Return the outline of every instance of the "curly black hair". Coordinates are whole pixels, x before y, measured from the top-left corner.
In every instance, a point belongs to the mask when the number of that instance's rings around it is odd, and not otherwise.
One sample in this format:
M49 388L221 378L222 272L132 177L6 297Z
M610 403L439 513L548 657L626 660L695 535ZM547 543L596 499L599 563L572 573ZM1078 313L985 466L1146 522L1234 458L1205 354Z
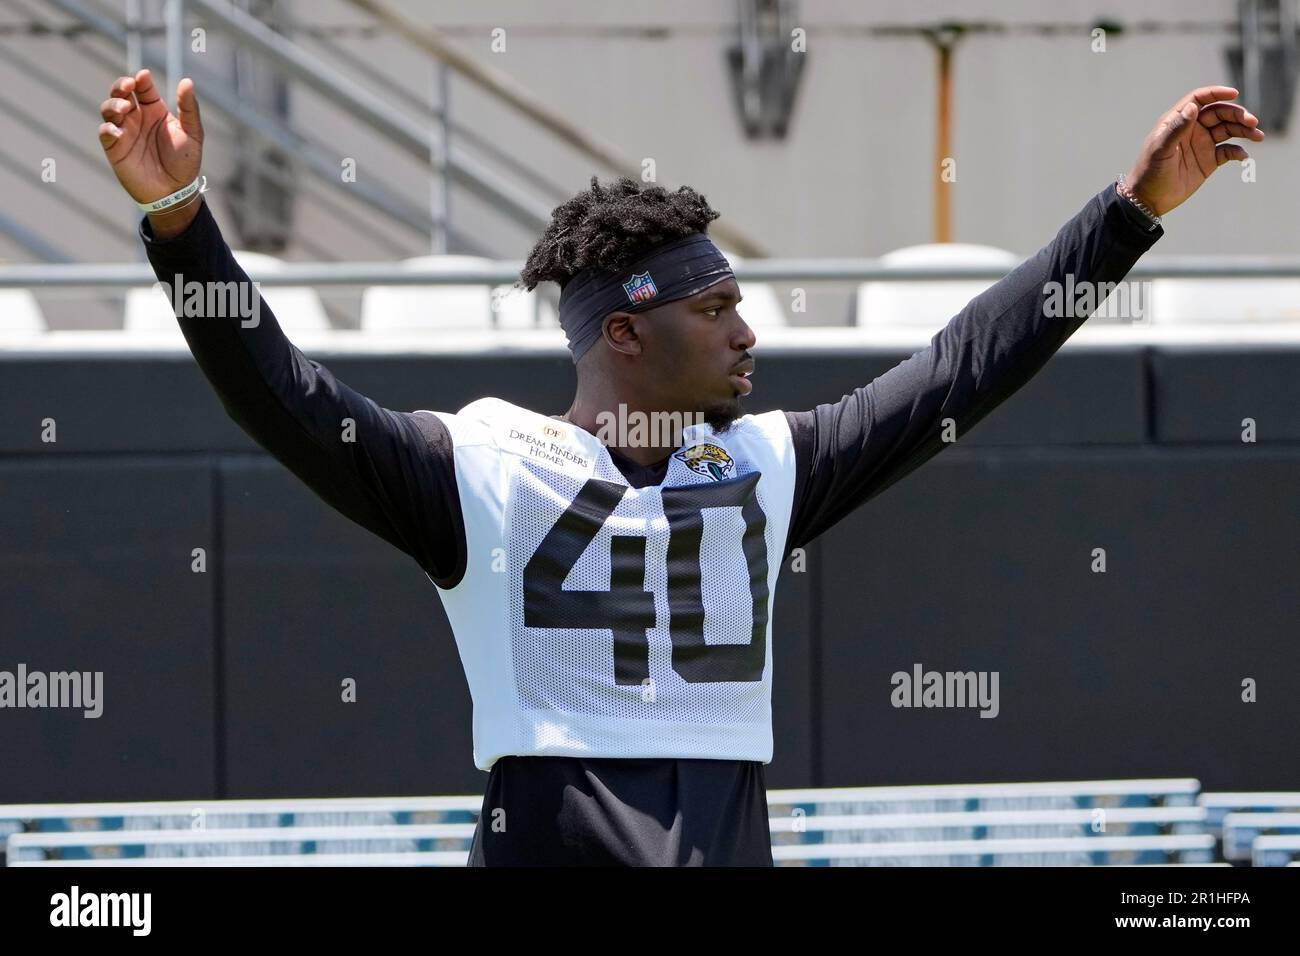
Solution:
M672 193L660 186L643 184L626 176L602 186L594 175L589 188L552 210L552 221L529 255L517 284L530 291L543 281L554 281L562 288L575 274L590 266L616 272L631 264L656 245L706 230L709 223L720 216L699 192L684 185Z

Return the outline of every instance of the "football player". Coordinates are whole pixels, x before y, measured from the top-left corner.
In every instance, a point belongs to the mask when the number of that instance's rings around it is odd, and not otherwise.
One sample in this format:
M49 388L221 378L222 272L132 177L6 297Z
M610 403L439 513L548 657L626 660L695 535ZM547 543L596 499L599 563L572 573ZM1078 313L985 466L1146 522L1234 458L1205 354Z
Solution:
M441 592L473 699L473 761L490 775L470 858L472 864L772 865L763 765L772 759L773 606L784 558L943 449L945 419L962 435L1035 375L1088 316L1044 306L1050 285L1116 284L1164 232L1158 219L1187 199L1220 164L1247 156L1231 137L1264 138L1232 88L1193 89L1159 119L1128 174L1091 196L1045 247L963 308L923 350L854 392L810 410L745 413L757 339L741 315L742 290L706 228L719 215L695 189L669 190L624 179L592 186L558 207L522 271L524 288L554 281L561 289L559 315L576 366L577 392L563 415L484 397L458 410L391 411L349 388L291 344L264 302L257 322L180 307L177 319L195 358L234 421L330 505L410 555ZM204 198L200 178L204 133L192 80L179 82L176 113L169 112L147 70L117 79L101 109L100 141L121 184L145 213L140 235L160 282L248 283ZM657 416L681 416L681 428L646 428ZM355 423L355 441L343 440L345 419Z

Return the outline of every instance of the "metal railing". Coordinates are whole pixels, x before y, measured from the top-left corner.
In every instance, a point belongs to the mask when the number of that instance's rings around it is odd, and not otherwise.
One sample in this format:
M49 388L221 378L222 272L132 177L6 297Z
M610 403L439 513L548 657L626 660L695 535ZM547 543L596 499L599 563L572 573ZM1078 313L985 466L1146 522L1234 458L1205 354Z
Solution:
M445 100L447 71L455 72L535 121L549 136L567 144L603 169L639 176L639 166L600 138L576 126L503 73L462 56L434 30L413 24L382 3L354 3L441 66L443 101L437 106L405 95L399 108L391 99L372 91L296 40L275 31L237 6L208 0L165 0L161 47L145 40L160 25L143 23L137 3L128 4L124 13L116 16L87 0L42 0L124 51L123 67L145 66L165 72L168 89L183 75L193 75L206 105L256 140L292 156L317 183L338 192L338 164L334 153L293 130L287 122L251 107L224 79L187 56L186 17L198 15L203 25L222 32L296 82L345 107L345 112L429 172L435 192L427 204L418 203L378 182L349 182L349 196L412 230L431 237L434 252L447 252L450 243L477 255L486 251L474 237L452 227L446 216L448 184L454 183L530 233L539 232L549 224L551 208L571 191L549 182L470 129L452 122ZM759 247L738 231L722 225L716 234L742 254L757 255ZM374 68L357 69L356 58L347 55L337 58L373 85L383 78ZM54 248L26 246L36 255Z
M479 267L461 267L444 271L380 262L285 262L276 272L250 276L265 286L340 286L510 284L517 279L523 262L508 259ZM892 266L873 258L776 258L746 261L734 267L738 282L858 282L996 280L1009 274L1005 267L984 265ZM0 288L48 289L86 287L123 288L153 285L157 280L150 266L144 263L70 264L0 264ZM1300 257L1294 256L1171 256L1146 258L1131 269L1128 278L1147 279L1152 277L1238 279L1300 277Z

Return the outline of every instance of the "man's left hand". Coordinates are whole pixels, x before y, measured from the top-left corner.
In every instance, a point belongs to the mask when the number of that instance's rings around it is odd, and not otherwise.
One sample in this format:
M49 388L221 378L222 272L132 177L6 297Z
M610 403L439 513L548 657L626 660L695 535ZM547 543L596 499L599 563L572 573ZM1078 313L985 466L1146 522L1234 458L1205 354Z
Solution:
M1224 142L1236 136L1258 142L1264 139L1264 132L1258 128L1258 118L1243 106L1227 102L1239 95L1236 89L1223 86L1208 86L1196 89L1183 96L1160 120L1144 141L1139 156L1125 180L1133 193L1157 215L1162 216L1186 201L1219 166L1230 160L1246 161L1249 157L1242 145Z

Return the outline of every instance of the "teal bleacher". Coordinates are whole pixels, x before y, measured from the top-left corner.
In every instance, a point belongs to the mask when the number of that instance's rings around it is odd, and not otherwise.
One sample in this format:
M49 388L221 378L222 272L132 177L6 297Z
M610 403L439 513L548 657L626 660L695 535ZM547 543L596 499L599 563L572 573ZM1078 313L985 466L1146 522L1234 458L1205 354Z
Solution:
M1300 793L1201 793L1197 779L1167 779L787 790L768 792L774 859L778 866L1235 865L1281 866L1300 862ZM381 866L464 866L481 804L480 796L16 805L0 806L0 833L8 866L376 865Z

